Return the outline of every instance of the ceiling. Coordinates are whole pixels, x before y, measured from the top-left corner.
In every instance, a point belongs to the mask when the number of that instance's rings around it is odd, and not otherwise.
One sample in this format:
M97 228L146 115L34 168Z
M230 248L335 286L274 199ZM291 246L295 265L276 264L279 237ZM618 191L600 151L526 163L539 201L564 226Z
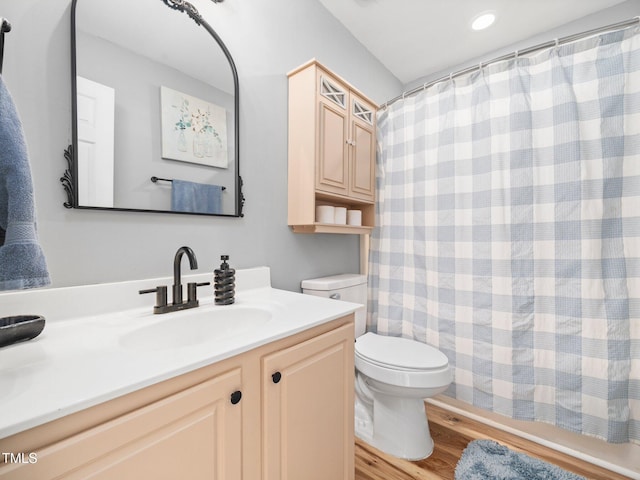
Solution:
M542 33L577 19L622 2L624 0L319 0L351 33L405 85L415 80L450 68L499 49ZM472 31L469 26L476 14L489 10L493 11L497 18L493 26L483 31Z

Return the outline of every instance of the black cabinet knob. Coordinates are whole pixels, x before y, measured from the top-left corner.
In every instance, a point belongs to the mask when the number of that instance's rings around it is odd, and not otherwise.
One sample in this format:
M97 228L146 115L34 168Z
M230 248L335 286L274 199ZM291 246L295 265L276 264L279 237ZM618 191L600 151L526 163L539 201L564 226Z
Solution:
M240 401L242 397L242 392L240 391L234 391L231 395L231 403L234 405L240 402Z
M282 376L280 372L275 372L272 376L273 383L277 384L278 383L280 382Z

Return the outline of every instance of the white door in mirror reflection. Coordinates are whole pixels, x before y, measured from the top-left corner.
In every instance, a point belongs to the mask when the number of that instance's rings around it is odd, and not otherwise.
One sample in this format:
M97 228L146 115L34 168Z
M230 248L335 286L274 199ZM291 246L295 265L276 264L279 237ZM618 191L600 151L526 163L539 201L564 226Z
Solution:
M82 206L114 207L114 126L115 104L115 89L79 76L77 76L77 109L78 153L77 157L78 187L78 203Z

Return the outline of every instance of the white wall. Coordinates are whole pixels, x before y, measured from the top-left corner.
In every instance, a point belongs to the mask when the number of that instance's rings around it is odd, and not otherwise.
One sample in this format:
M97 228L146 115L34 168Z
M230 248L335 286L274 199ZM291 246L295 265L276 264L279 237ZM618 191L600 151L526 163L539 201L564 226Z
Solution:
M270 265L274 287L297 290L301 279L328 274L357 271L359 267L359 237L348 235L294 235L287 225L287 72L314 56L380 103L401 93L402 85L315 0L227 0L217 5L207 0L192 0L195 6L225 41L238 67L240 90L240 166L246 199L245 217L240 219L107 211L67 210L62 206L65 196L59 180L66 167L63 151L71 141L70 59L70 0L0 0L0 15L11 22L13 29L5 38L4 79L10 90L22 119L29 148L35 188L40 239L47 258L54 286L66 286L170 275L174 251L183 244L191 246L197 255L201 272L212 271L219 263L219 254L229 254L235 268ZM137 18L127 19L123 11L123 21L138 22Z

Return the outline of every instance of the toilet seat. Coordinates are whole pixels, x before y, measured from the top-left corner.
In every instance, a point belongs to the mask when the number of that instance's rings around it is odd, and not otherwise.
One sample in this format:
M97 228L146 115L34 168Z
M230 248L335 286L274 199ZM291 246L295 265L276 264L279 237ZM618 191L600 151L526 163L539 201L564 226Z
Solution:
M372 332L368 332L357 339L355 347L356 353L374 363L387 368L396 368L411 371L422 371L442 368L448 366L448 358L439 350L426 344L406 338L379 335Z
M369 332L357 338L355 346L355 365L357 370L375 380L396 386L420 388L431 388L447 385L453 380L447 357L439 350L423 343L404 338L378 335L373 332Z

